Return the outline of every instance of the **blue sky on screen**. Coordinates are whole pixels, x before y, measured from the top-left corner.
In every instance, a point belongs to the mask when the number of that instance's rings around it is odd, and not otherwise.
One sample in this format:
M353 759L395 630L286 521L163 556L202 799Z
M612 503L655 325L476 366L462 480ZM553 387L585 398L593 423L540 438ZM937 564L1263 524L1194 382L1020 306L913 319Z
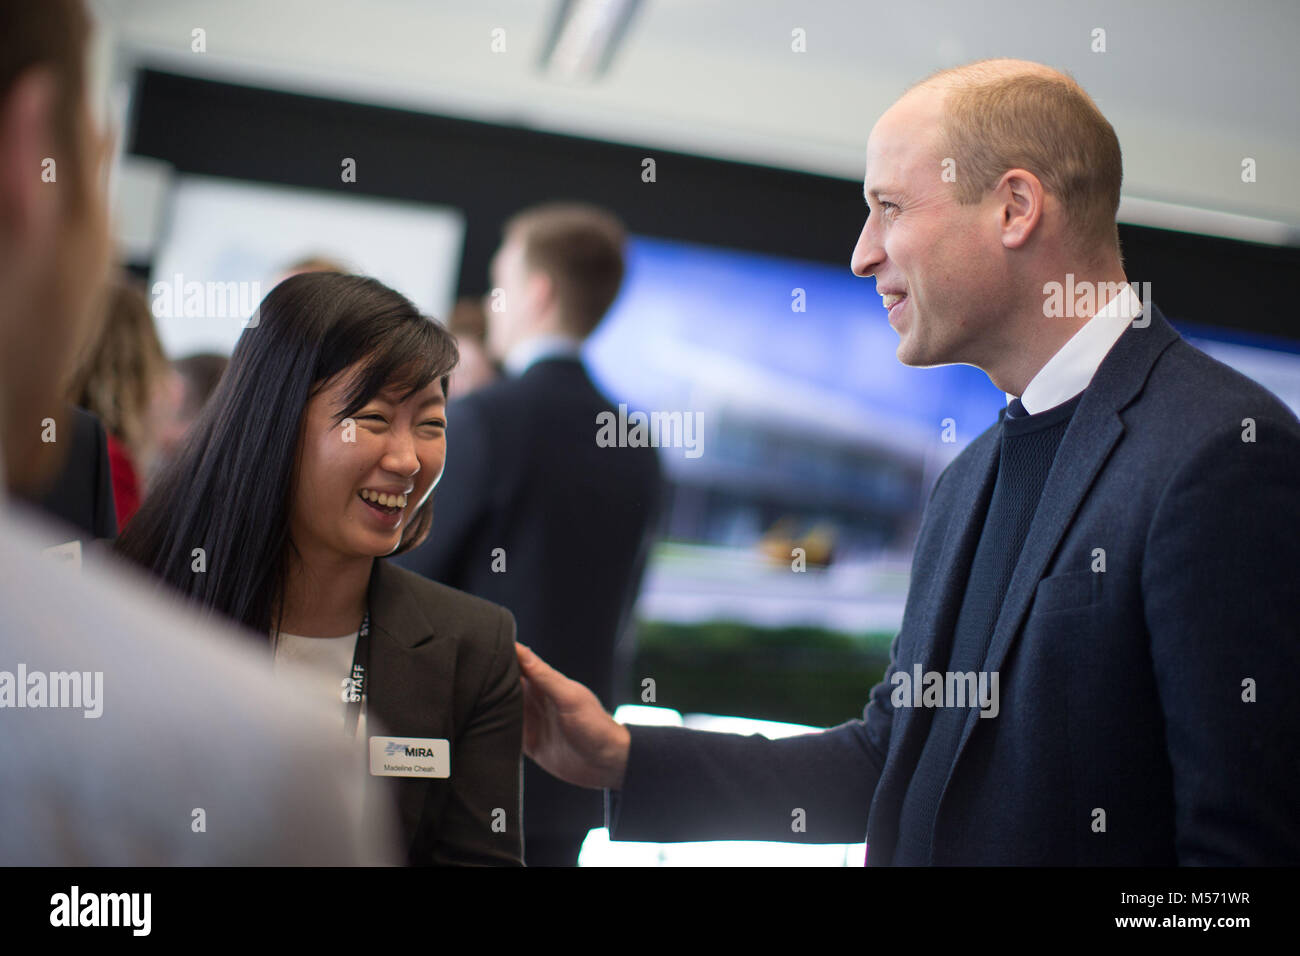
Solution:
M981 371L965 365L914 370L896 360L897 335L890 327L873 280L853 276L846 260L843 267L675 241L635 237L628 242L628 272L621 295L586 350L596 380L613 397L639 409L691 410L723 400L744 406L760 391L783 403L791 417L816 419L838 409L842 418L860 414L864 436L892 422L903 429L935 435L945 417L957 420L960 446L992 423L1006 400ZM1300 345L1177 322L1190 341L1270 388L1294 409L1300 407ZM792 289L805 289L805 312L791 311Z
M846 263L841 267L658 239L636 238L629 242L627 278L618 300L586 350L596 379L611 395L641 409L693 409L700 394L742 403L760 387L785 404L792 415L815 418L828 407L861 412L864 432L883 421L937 434L945 417L980 427L961 429L968 440L993 421L1006 400L981 372L966 365L912 370L896 360L898 336L890 327L873 280L855 277ZM791 307L794 288L805 289L805 312L794 312Z

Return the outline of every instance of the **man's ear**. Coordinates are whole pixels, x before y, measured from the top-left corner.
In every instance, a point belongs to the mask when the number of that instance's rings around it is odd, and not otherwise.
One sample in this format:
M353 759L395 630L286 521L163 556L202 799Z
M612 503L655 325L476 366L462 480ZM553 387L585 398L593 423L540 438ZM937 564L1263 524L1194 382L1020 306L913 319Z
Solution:
M1013 169L1005 172L995 188L999 201L998 206L1002 243L1005 248L1013 249L1022 247L1038 226L1044 212L1045 194L1041 181L1032 173L1022 169Z
M545 315L553 305L554 295L554 283L550 276L541 270L530 273L526 283L527 293L533 307L530 311L533 316L539 318Z
M47 67L28 69L16 79L0 103L0 226L9 241L23 241L35 231L43 231L48 225L47 217L54 217L58 208L57 189L72 184L78 172L70 166L59 168L64 158L56 157L53 123L57 89L56 78Z

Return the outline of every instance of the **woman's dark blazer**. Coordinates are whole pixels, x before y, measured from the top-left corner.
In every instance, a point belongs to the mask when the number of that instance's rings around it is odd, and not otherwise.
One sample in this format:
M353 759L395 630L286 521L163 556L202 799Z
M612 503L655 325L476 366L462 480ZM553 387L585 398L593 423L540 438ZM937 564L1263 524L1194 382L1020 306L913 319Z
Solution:
M443 779L369 776L368 796L390 799L396 807L402 845L412 865L522 865L522 765L523 699L515 648L515 621L507 609L423 577L377 558L370 582L371 643L366 706L368 735L447 739L450 747L450 777Z

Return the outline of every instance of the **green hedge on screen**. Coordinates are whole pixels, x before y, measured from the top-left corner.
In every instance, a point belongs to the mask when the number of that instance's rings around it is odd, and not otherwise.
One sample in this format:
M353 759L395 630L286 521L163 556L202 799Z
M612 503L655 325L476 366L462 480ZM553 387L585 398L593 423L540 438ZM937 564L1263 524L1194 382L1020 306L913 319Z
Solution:
M643 678L655 679L656 705L688 713L731 715L827 727L861 716L870 688L884 677L893 633L848 634L813 627L757 628L747 623L726 621L686 624L640 621L637 647L631 672L627 674L620 703L641 703Z

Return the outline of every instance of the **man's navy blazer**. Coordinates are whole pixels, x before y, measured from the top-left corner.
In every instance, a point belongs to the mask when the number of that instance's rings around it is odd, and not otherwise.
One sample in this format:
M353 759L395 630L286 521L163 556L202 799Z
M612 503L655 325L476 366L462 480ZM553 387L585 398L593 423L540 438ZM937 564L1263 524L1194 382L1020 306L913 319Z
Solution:
M999 714L988 719L971 708L936 813L932 863L955 865L1300 864L1300 506L1300 423L1271 392L1190 346L1152 306L1150 323L1130 325L1113 346L1082 396L1054 461L995 627L983 670L999 673ZM822 732L779 740L658 727L634 727L623 788L606 796L613 839L647 841L742 839L817 843L866 841L868 865L891 863L901 806L929 722L890 702L895 672L942 671L997 470L1001 417L952 461L933 487L919 532L904 617L884 680L872 689L862 718ZM791 832L802 809L807 832Z

